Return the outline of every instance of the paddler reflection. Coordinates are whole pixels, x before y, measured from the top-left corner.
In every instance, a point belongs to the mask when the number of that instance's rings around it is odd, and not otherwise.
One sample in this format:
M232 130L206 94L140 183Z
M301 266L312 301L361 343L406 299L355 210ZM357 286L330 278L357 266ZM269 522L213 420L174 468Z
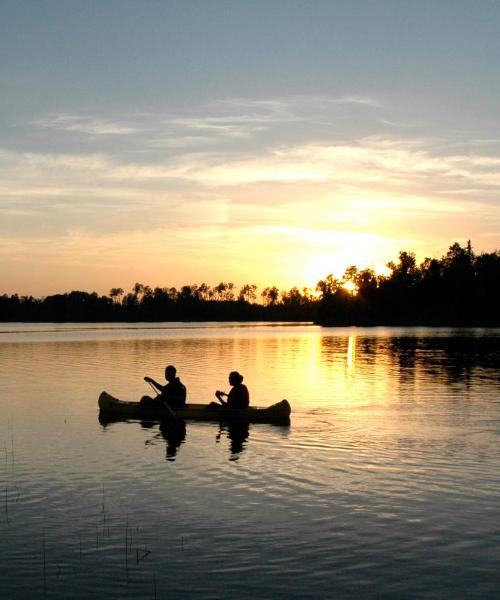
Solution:
M162 436L166 443L166 460L173 461L177 454L178 449L185 440L186 436L186 423L182 420L179 419L174 421L167 419L161 421L159 429Z
M231 455L230 460L237 460L246 447L249 436L249 423L246 421L235 421L231 422L221 422L219 425L219 432L216 437L216 442L219 442L224 433L230 441L229 448Z

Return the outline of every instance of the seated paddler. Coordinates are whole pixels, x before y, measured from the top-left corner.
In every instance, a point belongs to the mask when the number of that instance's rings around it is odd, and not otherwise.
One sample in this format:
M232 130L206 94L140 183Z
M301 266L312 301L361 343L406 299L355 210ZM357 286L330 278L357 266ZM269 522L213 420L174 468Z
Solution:
M147 376L143 377L146 382L150 383L153 388L158 391L158 395L154 399L147 395L141 398L141 404L145 404L153 406L162 406L166 402L171 409L183 407L186 403L186 388L176 375L176 368L169 364L165 369L165 378L167 382L164 386Z
M228 393L219 390L215 392L215 395L221 404L227 408L232 409L246 409L249 405L249 393L247 387L242 383L244 378L238 371L232 371L229 375L229 383L232 387ZM222 400L224 396L227 400Z

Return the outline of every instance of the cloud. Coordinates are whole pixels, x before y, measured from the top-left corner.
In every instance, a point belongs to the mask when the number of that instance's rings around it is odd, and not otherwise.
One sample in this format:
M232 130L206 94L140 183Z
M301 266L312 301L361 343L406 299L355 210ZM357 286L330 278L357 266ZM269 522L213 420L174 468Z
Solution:
M249 137L258 131L262 131L266 128L261 124L263 122L258 119L251 121L247 118L240 117L238 118L199 117L186 117L175 119L171 121L172 124L194 130L203 131L233 138Z
M90 136L119 136L135 134L142 130L139 128L104 119L93 118L91 117L66 114L52 114L33 121L33 124L44 129L52 129L67 132L72 132L84 134Z
M17 149L0 149L0 254L15 280L15 264L33 264L60 265L60 269L92 269L98 262L111 273L152 273L161 268L165 277L181 272L183 281L201 279L208 271L214 278L255 279L251 273L267 273L268 278L300 284L299 271L315 261L326 271L329 263L339 270L345 262L363 264L363 253L379 266L406 247L428 255L443 249L448 239L471 237L491 246L500 227L500 151L497 140L457 132L426 137L391 118L394 130L380 123L390 112L378 99L362 94L341 96L301 95L263 99L228 98L193 108L187 106L162 112L107 115L50 114L36 120L36 136L30 129L26 138L16 142Z
M137 138L137 142L153 147L185 147L198 143L214 143L214 141L251 139L259 134L270 132L276 127L286 124L304 124L328 120L328 116L334 116L343 107L379 108L382 104L377 100L368 96L356 95L335 97L307 95L298 95L267 99L228 98L212 102L194 109L182 109L160 113L130 113L112 116L114 117L64 113L51 113L34 120L32 124L48 132L57 131L72 134L79 134L91 141L115 137L128 138ZM153 139L148 145L148 138Z
M395 257L388 252L401 244L419 251L425 240L469 236L474 239L481 231L495 232L500 226L500 156L493 145L469 145L464 153L444 138L373 135L343 139L322 128L309 128L311 114L318 114L327 106L360 106L361 110L379 109L369 98L315 98L315 108L307 112L307 99L298 98L269 101L225 101L205 114L188 111L158 115L131 115L108 122L104 119L58 119L55 127L69 127L81 136L100 130L89 153L83 152L88 146L78 143L72 152L26 152L0 149L0 226L3 238L2 255L6 261L37 260L65 265L94 263L104 257L109 269L128 263L139 272L143 264L176 264L187 273L197 273L194 264L223 276L220 266L230 260L232 272L246 264L249 247L255 254L251 268L267 270L265 252L277 264L275 273L305 256L319 255L333 263L332 253L335 248L338 266L352 256L361 264L361 252L377 256L377 265ZM292 123L299 127L289 139L276 142L271 128ZM118 143L108 139L113 131L123 131ZM68 148L50 138L51 126L45 128L53 147ZM350 246L342 255L341 246Z
M322 108L330 107L336 105L359 105L369 107L382 107L381 100L368 96L358 94L335 96L304 94L293 95L270 98L257 99L236 97L227 98L214 102L208 106L216 108L222 107L224 108L237 109L261 113L284 118L288 117L292 118L296 113L306 110L313 113Z
M390 138L369 137L349 144L305 144L279 147L242 158L219 152L186 154L162 164L123 164L109 170L106 177L142 180L151 179L180 180L210 187L241 186L261 184L317 184L337 186L359 186L363 188L371 186L378 190L413 189L435 194L445 190L462 194L471 191L497 189L500 184L500 158L488 156L452 155L435 154L432 141L419 139L402 141Z
M264 151L259 148L242 156L216 149L209 152L190 152L137 162L103 153L23 153L0 150L0 191L4 197L51 197L64 196L78 198L86 196L148 198L160 191L165 195L182 186L186 197L204 188L208 191L230 189L230 195L237 197L253 186L264 186L267 193L284 189L293 197L306 191L313 194L335 193L340 197L363 195L394 197L416 196L443 203L455 196L476 196L480 199L494 202L500 186L500 156L479 154L446 154L438 152L435 140L418 138L405 140L371 136L348 143L310 143L278 146Z
M146 143L148 149L154 149L158 150L165 149L177 149L198 147L216 144L218 141L211 136L191 135L166 135L163 137L156 137L149 139Z

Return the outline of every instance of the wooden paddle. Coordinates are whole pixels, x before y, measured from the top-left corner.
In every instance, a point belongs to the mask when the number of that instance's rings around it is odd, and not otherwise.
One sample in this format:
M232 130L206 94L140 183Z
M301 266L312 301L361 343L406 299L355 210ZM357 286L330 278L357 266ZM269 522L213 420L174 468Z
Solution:
M168 404L164 398L161 398L162 401L167 411L173 419L177 421L179 419L176 414ZM156 393L158 399L158 396L161 396L156 389L152 383L148 380L147 381L152 388Z

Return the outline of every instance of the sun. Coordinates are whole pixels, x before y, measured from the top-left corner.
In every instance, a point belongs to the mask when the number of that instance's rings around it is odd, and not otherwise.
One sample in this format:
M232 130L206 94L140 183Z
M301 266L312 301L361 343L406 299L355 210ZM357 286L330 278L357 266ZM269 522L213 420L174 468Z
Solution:
M355 283L351 281L348 281L344 283L343 282L342 286L345 290L349 291L353 295L355 295L357 292L357 287Z
M338 257L324 255L312 258L305 264L304 273L304 277L308 286L315 287L319 281L325 279L329 274L333 274L336 277L338 277L343 268L342 260Z

